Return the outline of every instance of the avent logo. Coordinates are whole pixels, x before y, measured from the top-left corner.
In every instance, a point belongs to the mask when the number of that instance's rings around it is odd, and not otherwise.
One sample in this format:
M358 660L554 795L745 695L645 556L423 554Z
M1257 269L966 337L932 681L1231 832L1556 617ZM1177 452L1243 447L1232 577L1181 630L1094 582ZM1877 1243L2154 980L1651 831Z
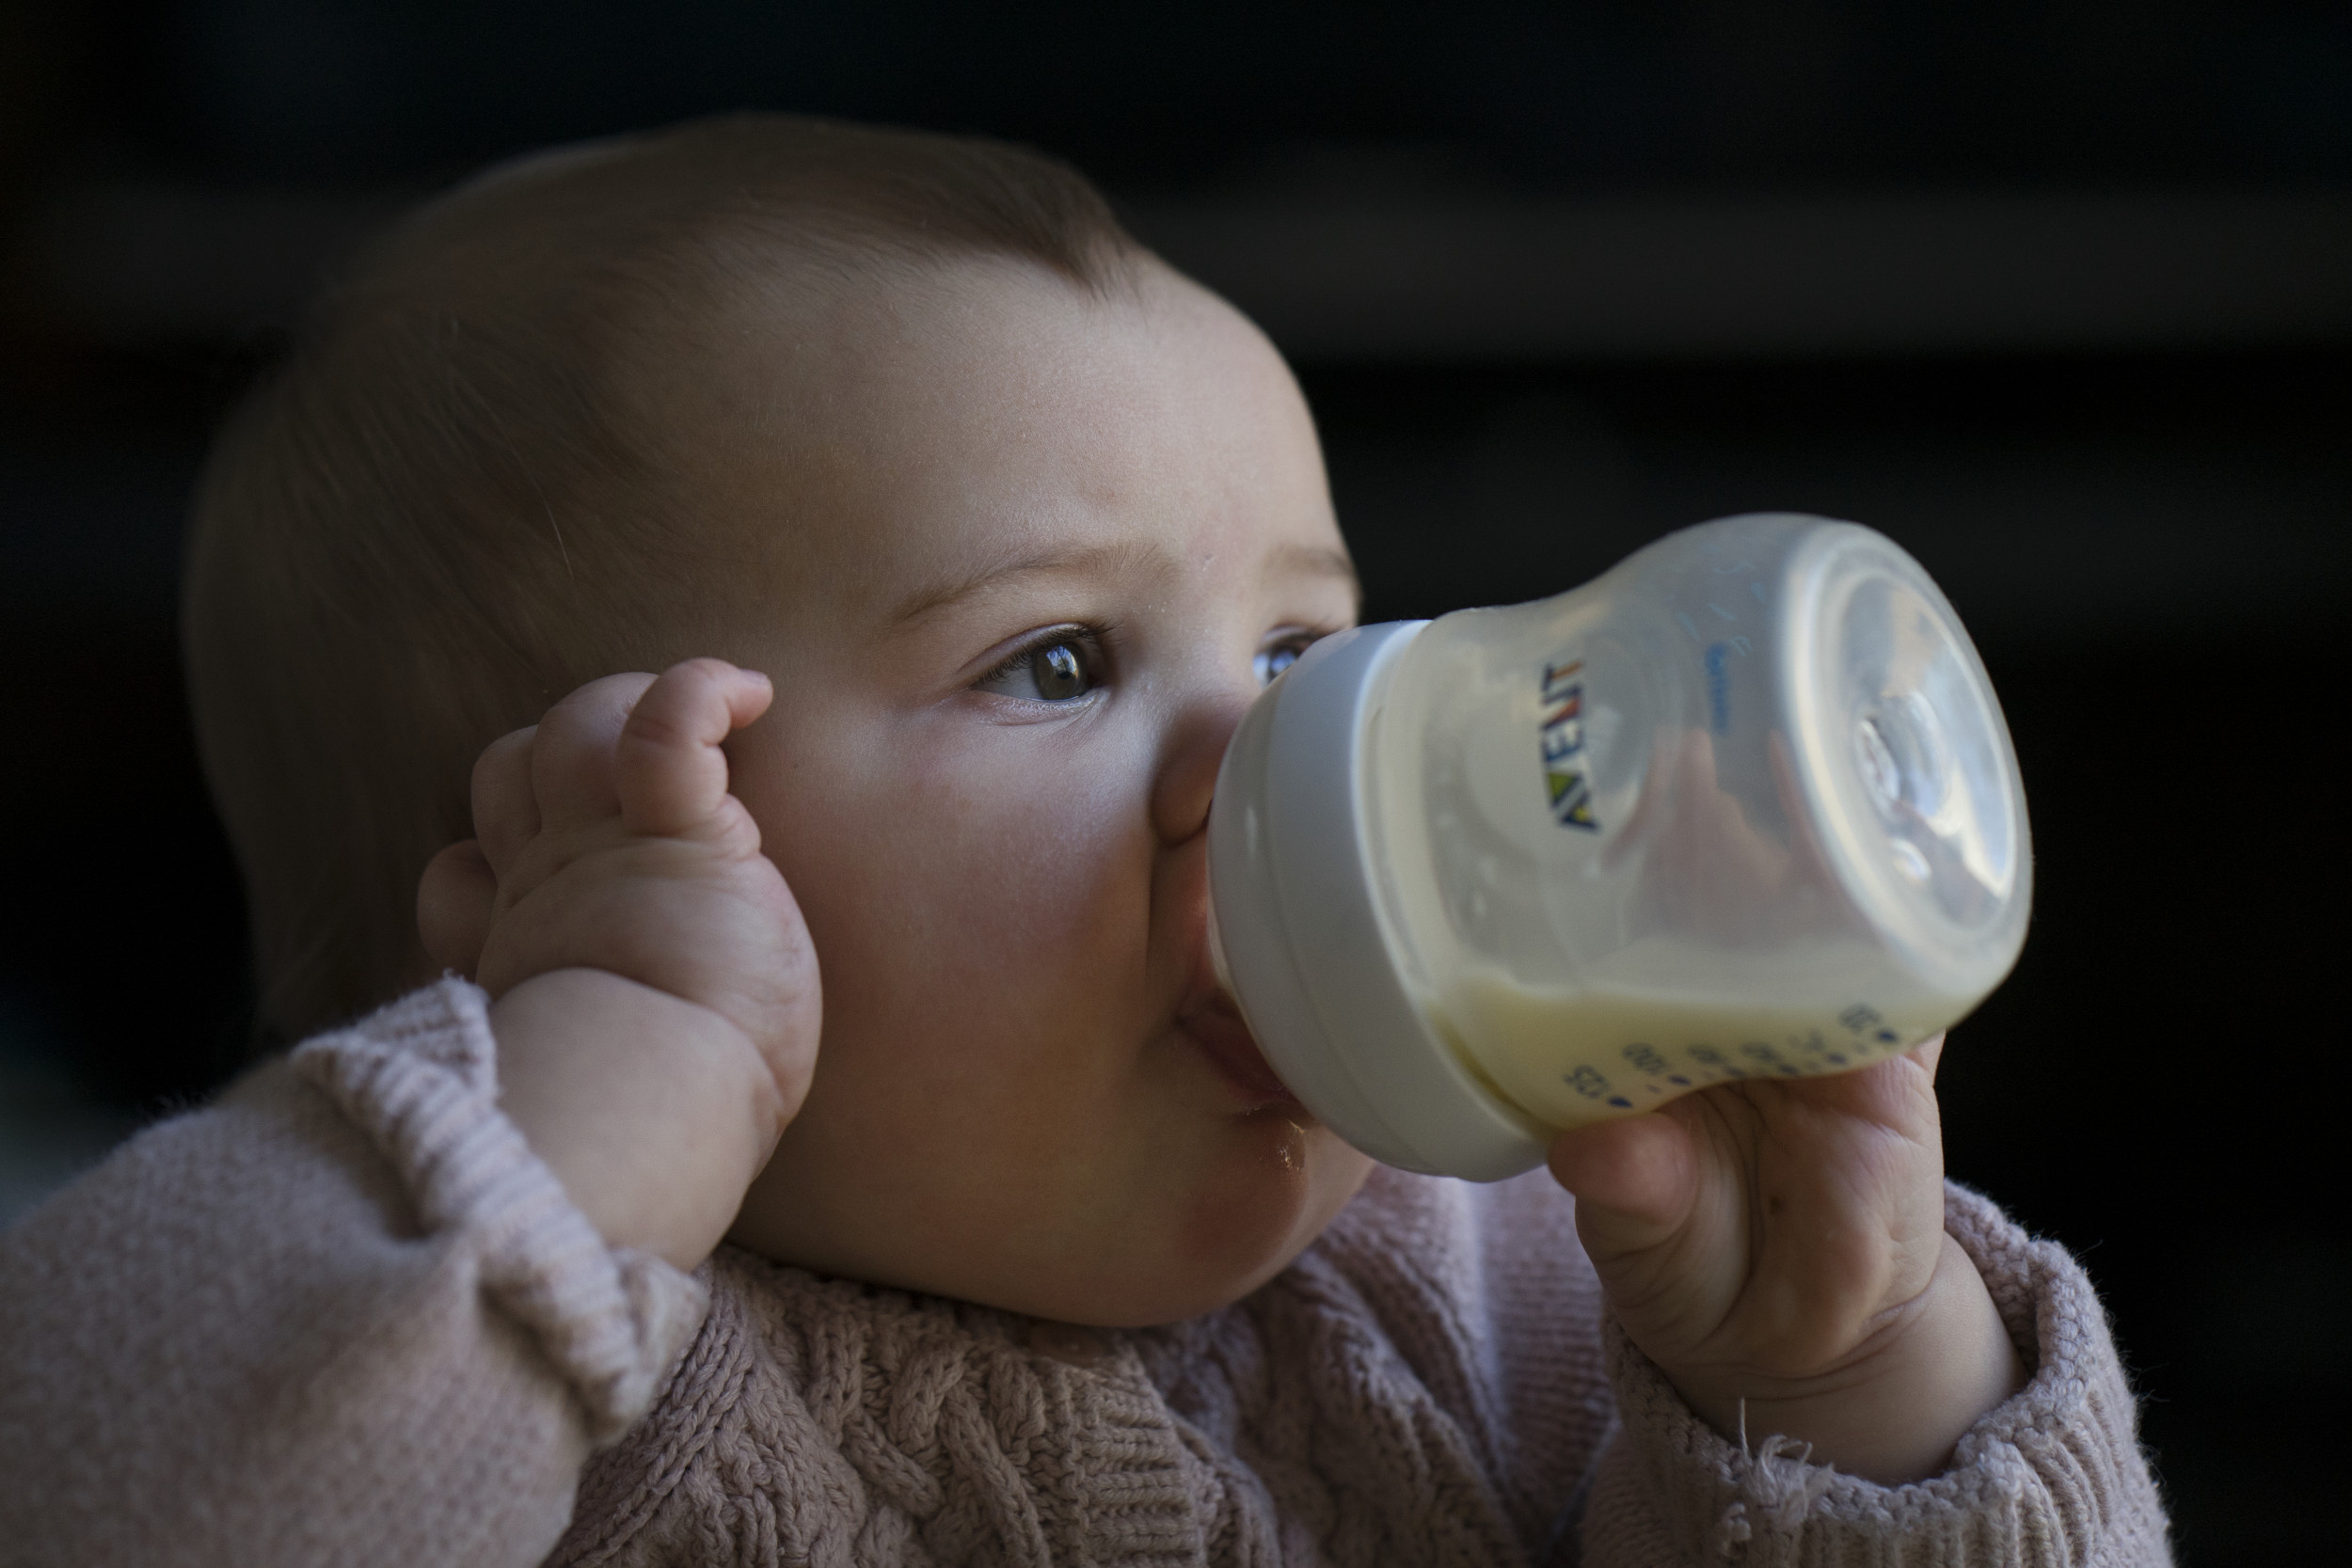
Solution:
M1597 832L1599 827L1592 813L1586 766L1581 757L1585 742L1581 673L1582 659L1562 664L1546 663L1542 670L1540 694L1543 718L1538 731L1551 814L1560 825Z

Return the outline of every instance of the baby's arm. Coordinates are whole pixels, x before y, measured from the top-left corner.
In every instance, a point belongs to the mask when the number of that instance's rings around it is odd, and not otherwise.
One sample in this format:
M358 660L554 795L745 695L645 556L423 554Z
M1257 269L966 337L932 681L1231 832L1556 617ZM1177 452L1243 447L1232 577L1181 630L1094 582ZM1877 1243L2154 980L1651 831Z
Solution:
M11 1561L536 1563L562 1532L584 1457L641 1414L701 1315L702 1291L675 1269L707 1254L804 1084L816 1030L816 969L788 896L726 799L719 739L763 706L764 683L723 666L598 684L485 760L487 852L471 875L463 851L439 864L424 899L437 950L469 940L500 998L448 980L258 1072L213 1106L153 1129L0 1239L0 1534ZM705 968L771 959L755 993L705 986ZM611 918L631 899L651 905L650 922Z
M694 659L663 674L610 676L573 692L536 726L497 741L477 765L472 800L478 838L450 847L428 867L420 891L420 924L430 956L487 990L499 1049L502 1107L604 1237L692 1269L716 1246L805 1092L813 1069L821 1005L816 960L797 908L746 810L728 791L723 739L767 708L768 679L714 659Z

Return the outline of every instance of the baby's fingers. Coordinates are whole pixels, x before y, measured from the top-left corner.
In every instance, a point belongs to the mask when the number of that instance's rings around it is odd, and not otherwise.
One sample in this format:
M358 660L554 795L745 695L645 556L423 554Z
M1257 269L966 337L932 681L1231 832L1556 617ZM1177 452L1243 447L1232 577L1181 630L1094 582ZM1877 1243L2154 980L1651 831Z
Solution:
M750 723L768 708L773 690L767 677L715 658L696 658L671 667L641 696L622 731L615 759L623 824L631 834L685 835L707 823L727 797L728 765L721 745L732 731Z
M1595 1256L1642 1251L1667 1240L1689 1220L1698 1190L1698 1160L1693 1130L1677 1116L1656 1112L1593 1124L1556 1134L1549 1147L1548 1163L1556 1179L1578 1198L1579 1226Z
M474 978L494 916L498 882L478 841L469 839L449 847L432 859L421 879L418 895L418 926L426 954L437 965Z
M486 748L477 761L471 776L470 800L474 832L480 853L493 873L510 867L522 847L540 832L541 818L532 779L536 726L508 733Z
M656 682L643 672L606 676L578 688L547 712L536 728L531 751L531 781L543 824L550 831L567 832L607 822L618 810L614 750L628 724L633 705Z

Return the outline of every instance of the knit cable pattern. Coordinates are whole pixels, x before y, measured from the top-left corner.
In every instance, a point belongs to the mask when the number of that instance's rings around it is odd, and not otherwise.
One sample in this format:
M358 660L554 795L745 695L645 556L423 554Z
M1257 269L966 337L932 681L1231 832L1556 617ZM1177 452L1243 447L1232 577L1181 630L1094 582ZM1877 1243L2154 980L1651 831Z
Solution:
M1661 1373L1601 1319L1597 1281L1572 1240L1572 1205L1538 1179L1485 1189L1378 1172L1356 1205L1286 1272L1232 1307L1158 1329L1075 1331L972 1306L817 1277L723 1248L707 1268L713 1310L653 1417L588 1466L571 1532L551 1561L572 1568L824 1563L861 1568L896 1564L1418 1564L1480 1568L1589 1560L1617 1568L1703 1562L1957 1568L2001 1564L2156 1564L2166 1560L2162 1515L2133 1440L2131 1405L2090 1288L2062 1251L2022 1236L1975 1194L1951 1189L1947 1225L1985 1272L2006 1322L2036 1368L2027 1388L1977 1423L1943 1477L1890 1489L1807 1463L1803 1448L1765 1434L1743 1451L1698 1422Z
M813 1276L725 1248L706 1268L714 1306L655 1415L587 1468L573 1528L548 1561L570 1568L616 1563L774 1564L1120 1564L1162 1568L1203 1562L1194 1468L1147 1382L1113 1335L1076 1334L1097 1353L1075 1361L1033 1348L1025 1320L983 1308Z
M317 1037L293 1053L293 1071L324 1092L373 1144L406 1186L423 1234L462 1235L476 1252L481 1286L491 1300L530 1332L579 1396L594 1442L611 1442L649 1407L664 1370L707 1305L704 1288L651 1256L608 1245L497 1106L496 1050L483 991L461 979L448 978L395 1002L355 1027Z
M706 1269L714 1305L653 1416L587 1468L571 1532L549 1561L569 1568L624 1564L1234 1564L1408 1563L1502 1568L1551 1560L1583 1475L1610 1430L1590 1270L1566 1240L1565 1195L1532 1186L1517 1194L1382 1175L1352 1215L1275 1281L1233 1307L1164 1328L1123 1332L1073 1329L962 1304L826 1279L723 1248ZM1486 1239L1512 1231L1518 1244L1500 1256Z

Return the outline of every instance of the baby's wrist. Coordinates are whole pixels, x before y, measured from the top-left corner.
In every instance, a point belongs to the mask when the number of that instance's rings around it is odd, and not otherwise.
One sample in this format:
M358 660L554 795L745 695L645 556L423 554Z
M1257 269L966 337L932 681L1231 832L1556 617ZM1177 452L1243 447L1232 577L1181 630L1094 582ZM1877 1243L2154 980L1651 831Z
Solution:
M1808 1379L1668 1374L1698 1415L1724 1436L1755 1444L1778 1434L1810 1446L1810 1461L1889 1485L1923 1479L1946 1469L1957 1440L1992 1408L2023 1387L2026 1372L1978 1269L1958 1243L1947 1235L1931 1285L1835 1370Z
M739 1027L715 1010L605 971L569 968L534 976L509 989L489 1010L498 1047L501 1108L608 1243L653 1253L684 1269L696 1267L721 1240L787 1119L773 1078L757 1048Z

